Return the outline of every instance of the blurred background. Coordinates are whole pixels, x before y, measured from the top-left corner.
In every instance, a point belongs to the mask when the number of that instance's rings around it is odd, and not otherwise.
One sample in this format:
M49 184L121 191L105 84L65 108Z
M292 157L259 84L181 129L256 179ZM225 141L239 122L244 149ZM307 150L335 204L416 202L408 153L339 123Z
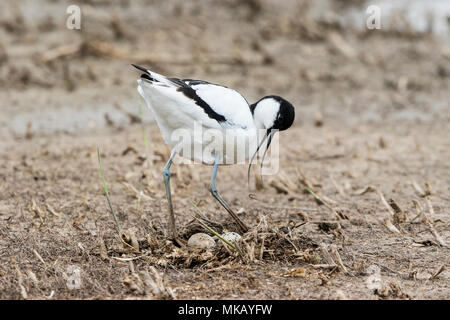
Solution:
M361 299L386 298L450 299L450 270L443 271L448 258L450 191L450 0L280 0L206 0L202 1L110 0L59 1L55 0L1 0L0 11L0 299L127 298L144 296L135 284L137 272L152 272L152 266L164 271L178 298L311 299ZM221 167L217 184L222 195L249 226L285 237L262 238L262 243L252 242L253 248L261 248L258 262L248 267L229 260L196 260L166 240L167 204L161 171L170 154L151 115L135 89L140 74L130 63L142 65L167 76L208 80L236 89L251 103L266 95L277 94L292 102L296 109L295 126L280 134L280 172L265 179L264 187L256 178L247 186L247 166ZM229 218L207 191L212 169L207 166L173 166L171 185L179 230L184 240L204 228L191 222L195 203L220 232L236 230ZM122 227L138 238L143 254L122 262L112 258L131 257L119 244L99 175L98 146L112 202ZM324 263L322 244L337 246L350 274L312 268L311 263ZM383 281L402 284L406 294L394 284L388 293L377 295L366 286L366 268L374 264L383 267ZM77 4L81 11L80 30L67 28L68 6ZM71 290L66 282L73 266L81 267L82 290ZM375 7L380 13L380 30L365 27ZM392 207L387 209L373 190L385 195ZM292 268L304 269L300 276L287 276ZM305 186L326 200L321 202L306 191ZM332 222L339 217L342 229Z
M386 121L432 122L449 119L450 59L450 2L443 0L388 1L336 0L290 0L279 2L262 0L154 1L128 1L86 0L80 1L1 1L0 6L0 135L18 140L37 134L92 132L108 126L118 128L138 122L140 99L135 90L138 73L129 64L136 63L170 76L196 78L218 83L237 89L252 103L266 94L278 94L293 102L297 109L297 122L322 120L349 124ZM81 8L81 30L67 29L67 7L73 3ZM381 30L371 30L366 28L368 4L381 8ZM144 121L151 122L151 114L145 109Z

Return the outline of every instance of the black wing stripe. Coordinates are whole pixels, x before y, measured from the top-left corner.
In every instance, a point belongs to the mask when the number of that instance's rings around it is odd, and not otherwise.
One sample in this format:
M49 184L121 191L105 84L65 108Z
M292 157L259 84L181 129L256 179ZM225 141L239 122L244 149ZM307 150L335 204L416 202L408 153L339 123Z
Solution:
M201 85L199 84L210 85L216 85L218 84L213 84L209 82L201 80L189 79L182 79L183 82L190 86Z
M226 122L226 118L222 115L221 115L216 112L210 107L208 103L207 103L197 95L196 91L190 85L205 84L209 84L208 82L200 80L184 79L183 80L176 78L166 78L173 83L178 87L177 90L181 92L190 99L194 100L197 105L201 107L208 116L209 117L219 122ZM132 64L137 69L145 73L140 76L146 80L155 81L147 69L143 68L143 67Z
M155 79L154 79L150 76L147 74L143 74L142 73L141 78L146 79L150 81L155 81Z
M209 105L209 104L199 97L194 89L187 85L182 82L185 85L178 87L177 91L181 92L187 97L195 101L196 104L201 107L208 116L209 117L219 122L225 122L227 121L225 117L224 116L219 114L212 109Z

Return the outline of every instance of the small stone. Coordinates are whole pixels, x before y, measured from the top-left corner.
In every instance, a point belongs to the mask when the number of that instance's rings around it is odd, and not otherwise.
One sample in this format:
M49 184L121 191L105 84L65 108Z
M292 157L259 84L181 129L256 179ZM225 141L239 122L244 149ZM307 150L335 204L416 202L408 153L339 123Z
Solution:
M428 280L430 279L432 275L430 273L426 272L417 272L415 278L418 280Z
M232 243L236 244L240 244L242 241L242 237L238 234L234 232L227 232L223 234L222 233L222 238Z
M207 234L203 233L196 233L189 238L187 245L192 248L198 248L209 249L214 248L216 244L213 238Z

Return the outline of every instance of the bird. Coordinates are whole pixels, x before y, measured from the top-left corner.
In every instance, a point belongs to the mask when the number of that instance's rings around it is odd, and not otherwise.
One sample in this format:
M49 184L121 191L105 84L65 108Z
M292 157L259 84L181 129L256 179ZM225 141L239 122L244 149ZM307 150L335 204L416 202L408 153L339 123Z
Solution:
M162 75L143 67L133 64L131 65L142 72L138 81L137 90L144 100L147 106L152 112L166 144L172 148L170 156L162 171L168 205L169 221L169 238L179 243L176 226L175 217L171 196L170 179L170 168L176 155L204 164L214 166L209 186L210 193L232 217L243 232L247 232L249 228L240 219L220 195L216 186L216 179L219 165L226 165L238 163L241 159L248 160L253 152L248 170L248 180L250 176L251 163L266 139L266 147L261 163L261 170L265 155L276 132L286 130L293 124L295 116L295 110L292 104L280 96L274 95L267 95L251 105L238 91L225 86L201 80L173 78ZM234 149L238 142L243 144L238 146L238 157L240 152L244 154L239 160ZM263 139L258 142L258 130L263 132ZM205 134L201 135L195 134L198 129L205 130ZM214 132L207 136L206 131Z

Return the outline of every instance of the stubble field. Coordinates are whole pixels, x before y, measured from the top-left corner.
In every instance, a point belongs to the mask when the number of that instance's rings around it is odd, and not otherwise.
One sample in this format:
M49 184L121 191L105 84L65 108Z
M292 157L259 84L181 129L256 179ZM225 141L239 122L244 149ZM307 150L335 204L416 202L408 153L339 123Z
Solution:
M448 42L411 31L358 31L342 27L337 20L310 18L306 1L286 1L280 6L267 1L208 1L202 4L180 2L134 2L83 1L83 23L81 31L65 29L65 7L70 3L46 1L47 13L33 15L35 2L23 2L18 6L4 4L0 20L0 299L369 299L450 299L449 241L450 179L450 47ZM217 189L249 227L239 253L216 239L217 247L209 252L177 246L167 239L167 205L161 171L170 153L136 90L137 73L129 64L136 63L170 76L203 79L237 89L252 103L264 95L277 94L289 99L297 109L294 127L280 134L280 170L277 175L264 177L264 186L254 184L256 171L248 190L245 165L219 168ZM194 219L200 208L206 223L220 233L239 230L222 207L211 197L208 188L212 167L197 165L173 165L172 170L172 195L180 234L185 241L195 232L208 232ZM98 146L111 200L125 234L119 239L104 194L97 161ZM333 11L344 10L336 4Z

